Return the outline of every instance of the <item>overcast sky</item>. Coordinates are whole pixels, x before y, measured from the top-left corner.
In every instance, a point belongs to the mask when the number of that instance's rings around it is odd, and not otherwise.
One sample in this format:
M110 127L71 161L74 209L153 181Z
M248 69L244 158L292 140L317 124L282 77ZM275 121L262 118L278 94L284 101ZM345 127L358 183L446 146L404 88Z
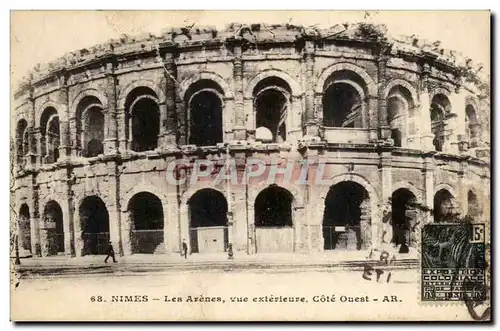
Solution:
M75 11L43 11L31 12L25 11L11 13L11 64L12 82L16 82L38 63L51 61L69 52L101 43L125 33L135 35L147 32L158 34L165 28L172 26L182 26L194 22L198 25L211 25L221 29L228 23L233 22L251 23L262 22L270 24L283 23L310 25L316 24L320 27L326 27L345 22L358 22L364 19L365 11L265 11L261 12L237 11ZM390 34L417 35L421 38L442 41L442 47L456 50L470 57L476 62L483 62L485 72L489 72L490 42L490 24L489 11L439 11L419 12L397 11L370 12L372 22L386 24Z

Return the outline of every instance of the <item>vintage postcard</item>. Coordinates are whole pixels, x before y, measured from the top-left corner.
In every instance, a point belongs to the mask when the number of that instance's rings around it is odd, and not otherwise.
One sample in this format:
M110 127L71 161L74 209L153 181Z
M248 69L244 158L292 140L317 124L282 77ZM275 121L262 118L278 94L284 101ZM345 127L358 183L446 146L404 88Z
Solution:
M12 88L10 133L11 319L15 321L491 321L490 235L490 11L71 11L11 11L11 76Z

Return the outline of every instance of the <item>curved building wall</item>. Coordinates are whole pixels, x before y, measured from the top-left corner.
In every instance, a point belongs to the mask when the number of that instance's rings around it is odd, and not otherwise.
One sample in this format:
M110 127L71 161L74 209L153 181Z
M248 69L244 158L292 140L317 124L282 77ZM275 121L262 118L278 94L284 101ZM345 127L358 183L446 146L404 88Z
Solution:
M461 215L474 213L475 218L489 219L489 102L479 96L476 87L458 77L458 70L438 53L426 50L425 46L398 41L389 49L387 39L372 40L356 35L356 26L331 39L322 38L299 27L275 26L271 35L255 26L238 28L234 26L223 31L203 30L188 36L174 30L160 37L114 41L90 50L80 50L34 73L17 91L13 135L16 173L15 208L23 213L24 247L37 255L67 254L79 256L96 252L111 239L121 254L149 253L160 254L179 252L183 238L199 252L225 252L231 243L235 250L250 253L281 251L310 252L334 249L367 249L379 246L383 240L383 208L391 208L392 199L410 200L423 208L436 209L436 202ZM241 180L249 160L259 159L266 165L263 173L246 181L218 181L220 165L201 180L175 185L168 177L190 178L193 172L207 171L195 161L210 160L209 167L227 162L227 151ZM291 164L292 174L308 176L304 184L278 173L273 182L294 197L269 188L269 173L287 167L287 159ZM435 221L436 217L419 209L403 211L416 232L423 223ZM329 216L330 205L342 204L341 194L352 195L358 203L343 214ZM259 208L277 210L291 217L291 224L265 223L280 217L262 212ZM91 213L97 196L104 205L108 218ZM154 212L145 212L141 196L154 196ZM278 203L261 206L256 197L266 189L270 200ZM215 204L196 208L197 191ZM200 208L208 210L201 225L192 223ZM337 233L345 226L355 229L352 235ZM181 160L185 166L173 168L172 162Z

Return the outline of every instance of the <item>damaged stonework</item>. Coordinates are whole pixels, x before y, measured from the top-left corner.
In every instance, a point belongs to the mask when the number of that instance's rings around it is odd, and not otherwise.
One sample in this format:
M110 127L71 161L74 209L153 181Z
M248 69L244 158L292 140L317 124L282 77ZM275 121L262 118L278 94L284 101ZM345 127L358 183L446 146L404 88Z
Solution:
M422 224L441 221L451 214L470 215L490 223L490 107L488 83L480 79L481 67L462 55L442 48L439 42L423 40L416 36L391 36L385 27L369 24L340 24L324 29L283 24L232 24L221 30L196 25L166 30L159 35L123 36L100 45L72 52L49 64L36 66L15 93L15 116L12 127L13 178L12 203L21 254L78 256L102 254L110 240L118 254L179 254L184 239L192 253L231 253L256 254L267 252L292 252L311 253L334 250L370 250L380 248L384 231L383 210L391 211L392 236L414 248ZM246 181L242 179L253 160L262 160L262 172ZM219 176L230 159L237 181ZM298 183L287 180L286 161L292 162L291 174L308 179ZM177 184L174 179L195 177ZM299 170L307 162L307 171Z

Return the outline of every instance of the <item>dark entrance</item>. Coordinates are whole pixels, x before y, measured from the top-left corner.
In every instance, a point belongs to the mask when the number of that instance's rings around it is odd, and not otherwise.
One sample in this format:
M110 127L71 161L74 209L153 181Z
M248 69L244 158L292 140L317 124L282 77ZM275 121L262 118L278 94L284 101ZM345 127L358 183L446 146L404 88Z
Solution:
M109 231L109 215L106 207L103 201L98 196L90 196L85 198L81 204L79 212L82 226L82 236L84 245L83 250L83 255L99 255L106 254L106 249L110 240Z
M51 200L47 204L44 211L45 225L47 233L47 237L48 255L56 255L65 251L64 244L63 212L60 206L56 201Z
M362 202L368 199L368 192L359 184L354 182L346 181L335 185L331 187L325 200L325 209L323 219L323 228L324 250L342 249L351 250L355 249L360 250L363 242L360 223L362 214L361 206Z
M292 209L293 195L287 190L278 186L273 185L260 192L255 201L255 217L256 239L256 252L293 252L294 248L294 233L292 215Z
M147 192L142 192L135 195L129 202L129 209L131 220L131 235L132 253L152 254L157 253L163 248L164 238L164 218L163 207L160 199L154 194Z
M434 222L439 223L453 222L454 220L453 201L453 197L450 192L444 189L440 189L435 195L434 200Z
M228 207L226 199L222 193L213 189L203 189L198 191L188 200L190 225L190 239L191 253L218 252L223 252L227 250L228 242L228 238L227 217Z
M413 206L417 200L414 194L407 189L402 188L393 192L391 200L392 210L392 218L393 236L391 241L397 245L401 245L403 244L410 245L411 241L415 240L412 235L412 228L415 221L415 211Z
M18 222L19 228L19 235L18 244L20 248L31 253L31 234L30 217L29 208L27 204L23 204L20 209L19 214L19 218Z
M203 90L196 93L192 98L189 105L190 109L190 127L189 144L193 144L199 146L214 146L218 143L222 142L223 138L222 121L222 104L219 96L210 90Z

